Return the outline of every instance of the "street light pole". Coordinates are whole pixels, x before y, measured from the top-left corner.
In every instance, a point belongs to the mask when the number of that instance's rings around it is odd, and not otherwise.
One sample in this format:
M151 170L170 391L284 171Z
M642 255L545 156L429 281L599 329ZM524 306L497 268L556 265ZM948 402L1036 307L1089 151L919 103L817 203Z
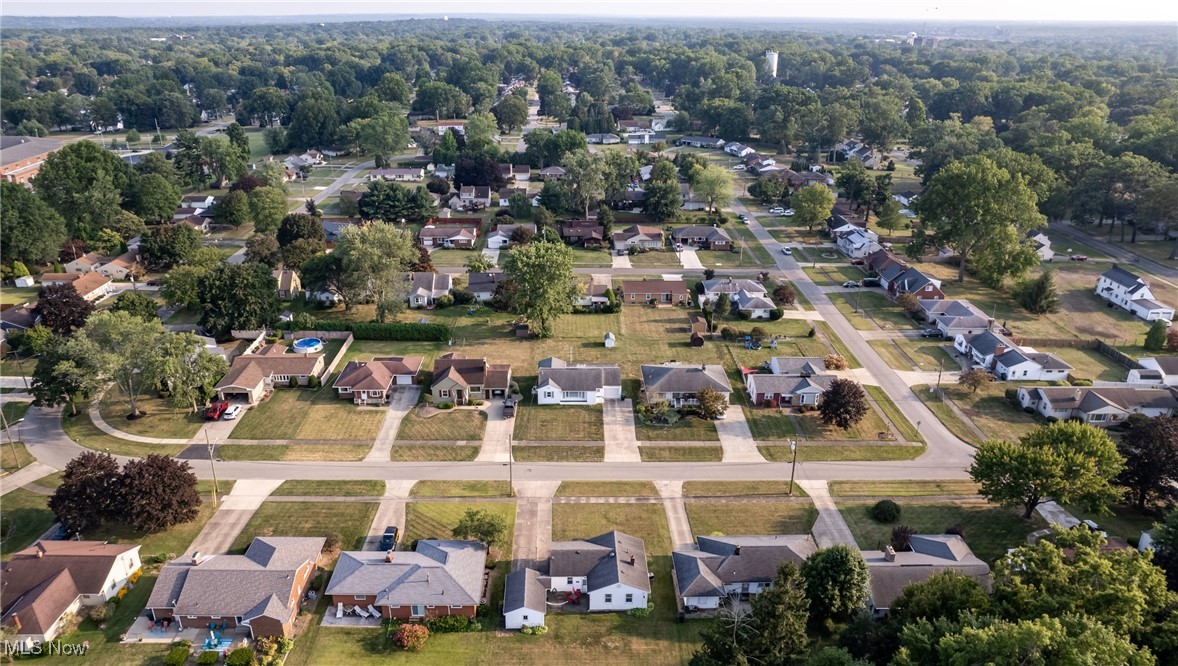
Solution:
M212 493L212 497L214 508L217 508L218 504L217 496L218 492L218 484L215 469L215 465L213 453L214 448L209 439L208 433L206 428L205 433L207 448L214 484Z
M788 494L792 497L794 490L794 482L796 470L797 446L798 444L796 440L790 440L790 446L792 454L791 474L790 485Z

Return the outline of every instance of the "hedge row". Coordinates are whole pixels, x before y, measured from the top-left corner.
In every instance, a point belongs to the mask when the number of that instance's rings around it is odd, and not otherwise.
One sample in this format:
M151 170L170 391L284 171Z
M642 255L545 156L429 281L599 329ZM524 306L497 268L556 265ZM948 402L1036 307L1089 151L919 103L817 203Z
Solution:
M428 324L399 322L393 323L355 322L332 320L316 320L313 326L299 326L300 330L339 331L350 331L355 339L362 340L439 342L447 342L451 337L451 331L449 326L442 324ZM294 322L282 322L278 328L285 330L294 330Z

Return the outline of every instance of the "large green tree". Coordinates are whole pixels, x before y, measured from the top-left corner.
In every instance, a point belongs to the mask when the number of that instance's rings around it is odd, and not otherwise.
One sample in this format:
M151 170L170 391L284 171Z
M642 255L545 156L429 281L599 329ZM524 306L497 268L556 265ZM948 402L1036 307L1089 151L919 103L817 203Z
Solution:
M835 193L829 188L823 185L812 185L801 189L791 197L791 205L795 211L795 221L806 225L808 230L812 230L814 225L824 223L830 216L836 201Z
M805 583L806 595L810 602L811 615L820 618L845 619L864 608L868 597L869 574L867 566L858 549L843 545L838 545L822 550L811 556L802 564L801 573Z
M141 261L154 269L168 269L187 262L201 246L201 236L199 231L189 225L181 223L161 225L153 227L143 236L139 248Z
M304 263L303 270L316 276L315 282L330 286L338 292L349 310L358 304L388 302L390 293L399 294L405 282L404 276L418 260L419 254L411 232L386 224L370 224L362 227L349 227L340 234L329 260L318 260L309 267Z
M118 510L121 498L121 487L118 464L113 457L106 453L86 451L69 461L63 470L62 481L48 501L49 508L65 529L75 534L98 527Z
M510 307L529 321L533 334L542 337L551 336L555 322L562 316L573 311L574 300L582 290L573 273L573 251L562 243L536 242L512 250L503 261L503 269L506 277L512 286L510 290Z
M1132 415L1128 420L1128 426L1117 445L1118 450L1125 460L1125 466L1116 479L1117 483L1125 488L1129 497L1141 511L1158 507L1172 507L1178 498L1178 420L1170 416L1146 417L1142 415Z
M732 664L801 664L809 654L809 638L806 630L809 617L810 602L805 593L805 585L797 565L793 563L781 563L771 586L751 598L751 610L746 611L738 604L722 609L702 633L703 642L693 655L689 663L693 666L728 666Z
M134 210L140 217L149 222L157 223L171 220L181 201L180 189L159 174L146 174L137 177L134 181Z
M129 183L129 169L118 156L90 141L79 141L64 146L47 157L33 183L37 194L64 218L71 237L83 239L94 238L99 230L118 214L123 197L122 193Z
M560 181L569 203L584 212L584 219L588 219L590 209L605 197L605 171L602 157L585 152L574 152L566 155L562 164L567 173Z
M254 189L249 196L250 215L254 222L255 231L259 233L276 233L283 218L288 211L290 206L285 192L277 187L267 186Z
M277 282L268 267L262 264L223 264L211 270L198 280L197 293L201 310L201 326L217 339L225 339L232 330L251 330L271 326L276 323L280 307L277 298Z
M492 110L501 129L506 132L512 132L516 129L524 126L528 120L528 109L526 101L514 95L509 95L497 104Z
M38 265L54 260L66 238L66 227L64 219L51 207L25 187L9 181L2 181L0 185L0 241L6 262L18 261L30 265Z
M197 489L197 477L191 472L189 462L157 454L150 454L144 458L131 460L126 463L120 476L120 508L127 522L138 531L147 534L159 533L175 525L193 521L198 516L201 499Z
M710 213L715 211L719 208L731 204L734 197L733 177L731 172L715 164L709 164L703 167L694 167L691 172L689 178L691 190L696 198L706 204Z

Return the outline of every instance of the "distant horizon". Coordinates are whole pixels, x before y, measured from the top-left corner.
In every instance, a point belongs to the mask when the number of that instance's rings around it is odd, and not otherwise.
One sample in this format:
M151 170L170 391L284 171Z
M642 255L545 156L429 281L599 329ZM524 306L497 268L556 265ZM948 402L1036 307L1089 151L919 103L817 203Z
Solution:
M389 20L443 17L471 19L526 16L539 20L555 18L579 18L603 20L661 19L665 21L709 19L752 20L971 22L987 24L1032 23L1157 24L1178 23L1178 2L1164 7L1140 0L1114 4L1092 0L995 0L986 4L951 0L902 0L884 5L872 0L832 0L820 6L792 6L784 9L777 0L748 0L735 11L698 0L649 0L637 9L631 0L597 0L598 11L587 13L585 3L566 0L501 0L495 3L476 0L403 0L393 3L370 0L340 0L327 7L310 0L257 0L247 3L224 0L208 0L198 5L184 5L188 13L175 13L172 3L137 0L112 1L76 0L49 3L30 0L7 0L1 16L62 19L139 18L187 20L214 19L322 19L328 17L385 17Z

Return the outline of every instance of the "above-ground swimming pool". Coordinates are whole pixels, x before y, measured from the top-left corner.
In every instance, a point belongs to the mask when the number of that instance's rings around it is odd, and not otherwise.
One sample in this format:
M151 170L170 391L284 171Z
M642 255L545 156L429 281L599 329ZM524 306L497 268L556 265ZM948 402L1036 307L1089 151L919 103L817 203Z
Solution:
M323 350L324 344L322 340L318 338L305 338L294 341L293 345L293 350L297 353L308 354L317 353Z

